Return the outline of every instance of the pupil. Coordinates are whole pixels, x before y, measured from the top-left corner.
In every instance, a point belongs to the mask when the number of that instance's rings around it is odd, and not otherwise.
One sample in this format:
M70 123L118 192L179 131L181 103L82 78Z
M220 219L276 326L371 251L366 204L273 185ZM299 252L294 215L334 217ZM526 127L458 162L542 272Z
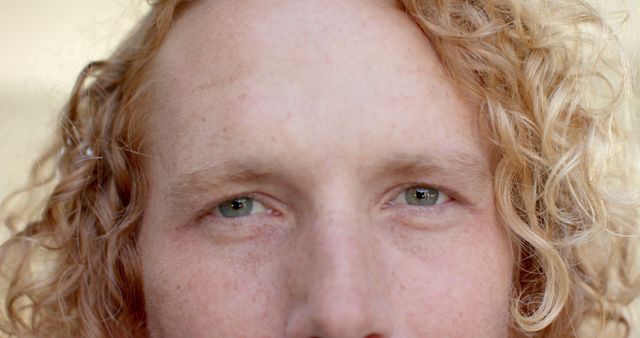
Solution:
M231 207L236 210L240 209L244 206L244 202L239 200L233 200L231 203Z
M408 204L422 206L428 206L436 204L438 199L438 191L435 189L427 187L413 187L410 189L405 190L405 200Z

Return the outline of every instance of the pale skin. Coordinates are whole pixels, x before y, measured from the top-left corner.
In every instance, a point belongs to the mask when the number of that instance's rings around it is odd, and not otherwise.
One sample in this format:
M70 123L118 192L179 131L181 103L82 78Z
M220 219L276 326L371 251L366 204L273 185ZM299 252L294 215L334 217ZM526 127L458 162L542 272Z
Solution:
M149 157L147 165L150 192L139 241L149 334L153 337L268 337L272 338L507 337L510 331L509 302L513 263L507 233L496 217L492 180L495 156L479 121L477 104L468 101L447 76L431 44L417 26L390 1L343 0L251 1L199 1L180 16L152 65L154 76L147 129ZM420 189L438 195L423 206L408 197ZM248 211L246 203L253 203L253 210L231 218L220 206L235 199L235 211Z

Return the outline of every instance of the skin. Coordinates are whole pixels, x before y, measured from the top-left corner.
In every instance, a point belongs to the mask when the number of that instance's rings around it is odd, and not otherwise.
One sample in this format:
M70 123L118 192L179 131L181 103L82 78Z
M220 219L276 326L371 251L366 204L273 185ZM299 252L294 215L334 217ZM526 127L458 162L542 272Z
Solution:
M433 337L507 337L509 333L509 301L513 262L507 234L496 218L492 183L495 160L485 132L479 128L477 105L465 101L445 73L432 46L417 26L390 1L341 0L253 1L198 1L180 16L152 65L154 74L148 128L150 196L139 238L148 325L151 337L338 337L342 338ZM226 218L217 212L219 203L241 196L251 196L259 211L243 217ZM410 205L403 194L412 185L439 188L442 201L432 206Z

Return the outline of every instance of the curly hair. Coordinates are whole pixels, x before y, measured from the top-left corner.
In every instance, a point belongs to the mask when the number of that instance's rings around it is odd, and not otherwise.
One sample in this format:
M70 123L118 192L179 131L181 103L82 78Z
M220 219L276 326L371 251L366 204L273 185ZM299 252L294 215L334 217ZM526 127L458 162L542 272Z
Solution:
M640 292L637 257L638 243L638 198L630 188L637 182L632 162L628 112L623 105L630 90L630 69L612 30L596 10L583 0L519 1L515 0L396 0L397 6L413 19L433 45L448 74L463 92L480 102L479 120L490 130L491 141L500 155L493 182L500 221L508 230L516 252L512 286L511 315L514 335L533 337L585 336L628 337L631 327L627 306ZM136 240L145 207L147 188L144 170L145 158L145 90L153 79L149 66L176 17L195 0L161 0L152 2L150 11L108 60L90 63L81 73L60 118L55 141L34 167L29 185L4 201L2 221L12 233L0 248L4 300L0 329L11 336L64 337L137 337L146 335L144 301ZM49 187L41 208L35 195ZM24 195L32 197L25 206L13 203ZM28 217L35 208L36 217Z

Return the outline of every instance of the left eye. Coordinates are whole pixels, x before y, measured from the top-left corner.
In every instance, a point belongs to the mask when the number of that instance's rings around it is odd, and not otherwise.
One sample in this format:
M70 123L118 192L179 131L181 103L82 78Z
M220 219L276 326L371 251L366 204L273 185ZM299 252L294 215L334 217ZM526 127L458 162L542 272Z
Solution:
M252 214L259 213L267 211L266 210L265 206L261 203L251 198L247 197L241 197L228 200L219 204L217 209L219 213L222 217L229 218L248 216Z
M426 186L413 186L405 189L403 193L399 194L393 202L393 203L406 204L417 206L431 206L443 203L451 199L447 194L446 194L434 188Z

